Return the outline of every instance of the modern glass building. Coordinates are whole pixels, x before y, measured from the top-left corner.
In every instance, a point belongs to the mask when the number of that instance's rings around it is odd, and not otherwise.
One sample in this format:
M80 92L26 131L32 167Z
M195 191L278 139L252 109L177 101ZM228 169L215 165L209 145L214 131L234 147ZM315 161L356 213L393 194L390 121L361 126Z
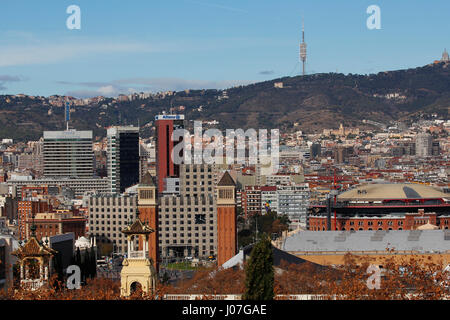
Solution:
M116 126L107 129L107 135L108 145L107 158L108 180L109 178L112 193L123 193L125 189L139 182L139 128L131 126Z

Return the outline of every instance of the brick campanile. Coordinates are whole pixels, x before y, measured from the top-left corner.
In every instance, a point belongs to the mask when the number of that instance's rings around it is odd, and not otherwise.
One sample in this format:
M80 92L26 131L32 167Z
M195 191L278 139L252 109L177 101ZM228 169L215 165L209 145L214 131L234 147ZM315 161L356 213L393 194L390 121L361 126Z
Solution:
M157 275L159 271L159 243L158 220L158 206L156 186L151 175L148 172L143 178L137 189L138 191L138 208L140 220L155 231L149 235L148 246L149 258L151 258ZM142 243L139 243L139 249L143 248Z
M235 182L227 171L222 177L217 186L217 239L218 244L217 251L217 262L219 267L235 255L236 255L237 245L236 216L236 211Z

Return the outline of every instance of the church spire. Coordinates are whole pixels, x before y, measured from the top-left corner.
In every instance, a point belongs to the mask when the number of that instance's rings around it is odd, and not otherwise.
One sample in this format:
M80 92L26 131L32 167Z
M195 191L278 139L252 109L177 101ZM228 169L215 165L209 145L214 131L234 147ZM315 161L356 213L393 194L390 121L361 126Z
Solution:
M450 58L448 53L446 49L444 49L444 53L442 55L442 60L440 61L445 62L450 62Z

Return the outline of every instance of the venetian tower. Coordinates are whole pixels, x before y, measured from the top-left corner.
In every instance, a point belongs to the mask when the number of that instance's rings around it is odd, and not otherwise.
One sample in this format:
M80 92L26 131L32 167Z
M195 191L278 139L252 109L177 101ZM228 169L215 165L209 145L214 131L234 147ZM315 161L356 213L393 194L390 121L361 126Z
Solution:
M218 244L217 251L217 262L219 267L222 265L236 254L237 247L236 224L236 203L235 190L236 188L235 183L228 171L226 171L217 185L217 240Z
M150 258L153 260L154 267L156 272L159 273L159 247L158 224L158 202L156 185L150 173L146 173L143 178L137 189L138 193L138 205L139 219L145 223L155 231L150 234L148 246ZM139 243L139 248L142 249L142 243Z
M156 286L157 275L153 266L153 262L149 255L148 245L149 239L149 235L155 231L138 218L134 223L130 225L122 231L127 237L127 243L128 247L127 254L127 258L123 260L121 274L121 296L128 297L140 288L144 294L151 294ZM143 245L142 250L137 249L137 241Z

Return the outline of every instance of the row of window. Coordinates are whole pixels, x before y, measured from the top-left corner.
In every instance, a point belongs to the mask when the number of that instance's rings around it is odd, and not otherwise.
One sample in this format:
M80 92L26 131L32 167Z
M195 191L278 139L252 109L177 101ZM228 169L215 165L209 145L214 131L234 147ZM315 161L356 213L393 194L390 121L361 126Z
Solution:
M165 240L166 245L167 244L171 244L169 243L176 244L178 243L182 244L187 243L189 244L193 242L191 241L193 240L189 239L185 241L184 239L179 240L179 243L178 240L176 239L171 240L173 241L167 240ZM200 243L199 239L195 239L194 243ZM202 239L202 243L205 243L206 245L206 239ZM214 243L214 240L212 239L210 239L210 243ZM159 243L162 244L163 242L163 240L159 240Z
M100 208L96 207L98 208L91 208L90 209L91 212L116 212L116 209L117 209L117 212L122 212L122 208L117 208L116 207L110 208L106 208L106 211L105 210L105 208ZM123 208L123 212L132 212L136 210L137 209L129 208Z
M165 227L165 231L169 231L170 229L170 227ZM174 231L177 231L177 227L172 227L173 232ZM179 227L180 232L181 231L184 231L184 227ZM202 228L203 231L206 231L206 227L204 225ZM187 227L187 230L190 231L193 229L191 227ZM212 231L214 230L214 228L212 225L209 229ZM161 233L163 228L161 226L158 230L159 230ZM194 230L197 231L199 230L199 227L195 227Z
M172 207L174 208L165 208L164 211L167 212L177 212L177 207ZM200 208L196 207L194 208L194 212L199 212L200 210ZM206 207L202 207L201 210L202 211L204 212L208 210L207 209ZM192 208L190 207L188 207L187 210L188 212L192 212ZM209 210L210 212L214 211L213 207L209 207L209 208L208 212ZM185 211L184 208L179 208L180 213ZM159 212L162 212L163 210L160 206L158 209Z
M104 214L100 215L96 214L95 217L97 219L105 219L105 215ZM131 218L132 218L132 216L128 216L124 215L124 219ZM91 219L94 219L94 215L92 213L90 216ZM116 219L116 216L114 215L112 215L111 219ZM118 218L119 220L123 218L122 217L121 215L118 215ZM109 223L109 220L108 221Z
M200 188L199 188L201 190L198 190L197 186L196 188L195 186L192 191L195 192L204 192L206 191L204 187ZM207 190L208 192L212 192L212 188L210 187L208 187ZM190 188L188 187L186 187L186 192L191 192Z
M179 215L174 215L176 214L172 215L172 218L175 219L180 218L178 219L183 219L184 217L184 215L183 214ZM164 215L165 219L170 219L170 216L168 215ZM188 213L187 218L192 218L192 216L193 215L189 214ZM209 217L212 218L215 216L212 214L210 214ZM159 219L162 219L162 215L159 215Z
M188 166L185 167L185 172L187 173L191 172L190 167ZM198 172L197 167L193 166L195 167L192 167L192 171L193 173L197 173ZM205 172L205 168L203 166L199 168L201 173ZM212 169L209 165L207 168L207 172L212 172Z

